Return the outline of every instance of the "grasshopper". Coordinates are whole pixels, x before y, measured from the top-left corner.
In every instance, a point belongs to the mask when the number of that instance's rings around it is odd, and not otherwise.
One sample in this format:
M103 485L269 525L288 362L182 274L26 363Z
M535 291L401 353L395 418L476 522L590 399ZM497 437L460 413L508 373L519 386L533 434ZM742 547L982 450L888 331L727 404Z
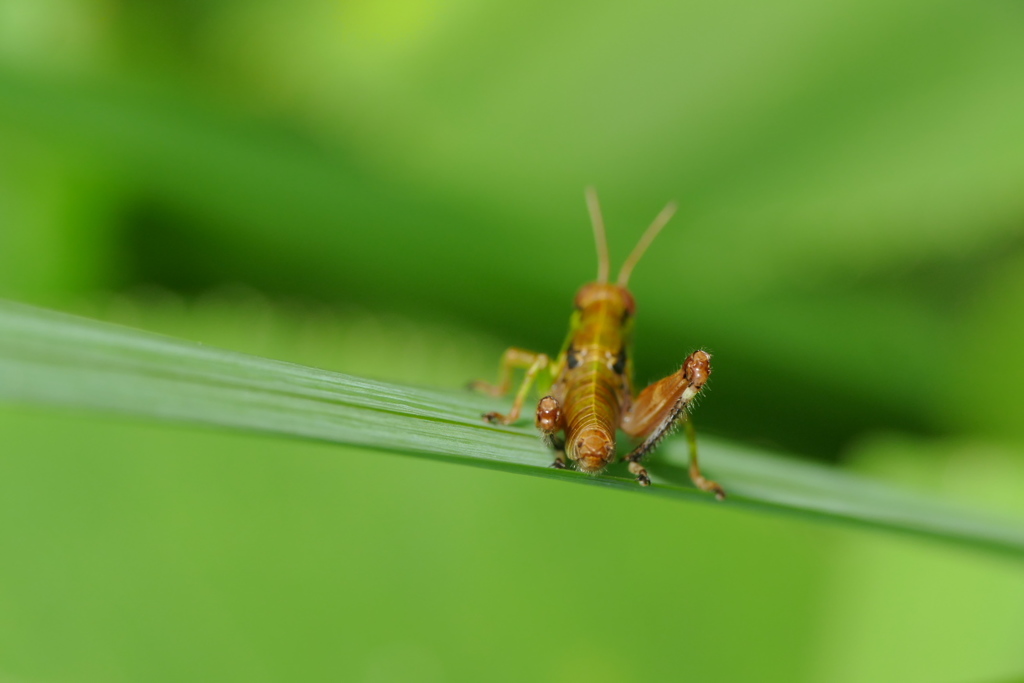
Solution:
M690 451L689 475L695 486L724 500L725 492L719 484L700 474L695 431L687 411L711 374L710 355L701 349L691 353L678 371L633 394L632 334L635 302L627 287L633 268L676 210L674 202L667 205L649 226L619 272L614 285L609 282L609 258L604 224L596 192L588 187L586 197L597 248L598 270L596 281L585 284L577 291L569 332L557 357L509 347L501 359L498 384L476 381L470 386L497 397L509 393L514 369L526 369L509 414L488 413L483 416L488 422L509 425L517 420L532 386L548 387L537 406L535 422L546 443L557 451L552 467L567 468L566 458L580 471L595 474L604 470L615 457L615 437L618 429L641 442L623 458L641 486L649 486L652 481L641 461L680 423L685 427Z

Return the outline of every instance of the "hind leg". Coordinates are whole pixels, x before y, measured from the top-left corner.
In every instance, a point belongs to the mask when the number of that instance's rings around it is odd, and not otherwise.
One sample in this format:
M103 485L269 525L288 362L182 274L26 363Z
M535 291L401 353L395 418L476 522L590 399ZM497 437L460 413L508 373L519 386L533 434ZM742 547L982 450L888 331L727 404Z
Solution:
M564 457L564 438L559 438L559 433L565 429L564 415L559 401L552 396L548 395L542 398L538 404L535 421L536 427L541 431L545 443L558 453L551 467L559 469L565 469L566 465Z
M624 458L629 462L629 471L637 477L639 483L644 486L650 485L649 475L641 462L680 421L684 422L690 446L690 464L689 473L694 485L701 490L713 492L719 500L724 499L725 493L721 486L705 477L700 473L697 455L695 430L686 413L688 407L704 385L711 371L709 354L698 350L689 356L680 370L672 375L650 385L640 393L622 419L619 427L631 436L645 440Z

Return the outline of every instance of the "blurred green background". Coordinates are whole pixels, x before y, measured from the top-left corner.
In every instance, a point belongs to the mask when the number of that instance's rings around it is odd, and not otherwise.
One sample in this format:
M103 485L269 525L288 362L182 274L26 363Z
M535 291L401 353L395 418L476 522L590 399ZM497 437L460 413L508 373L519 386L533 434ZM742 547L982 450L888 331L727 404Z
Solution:
M554 351L564 336L573 292L596 271L582 188L593 183L601 191L615 264L668 199L682 208L636 272L638 381L658 379L699 346L715 353L715 376L695 418L702 431L841 466L1001 513L1024 513L1024 11L1019 3L830 2L706 3L639 0L635 3L373 0L0 0L0 295L230 348L408 384L457 388L473 377L491 377L507 344ZM0 681L344 680L349 681L1011 681L1024 674L1024 567L1020 562L909 538L631 495L352 449L6 407L0 410Z

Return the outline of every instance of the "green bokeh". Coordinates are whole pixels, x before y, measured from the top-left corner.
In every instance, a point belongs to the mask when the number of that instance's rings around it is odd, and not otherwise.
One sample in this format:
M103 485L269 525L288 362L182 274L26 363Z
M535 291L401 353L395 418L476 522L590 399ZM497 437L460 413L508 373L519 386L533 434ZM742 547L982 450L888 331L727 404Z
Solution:
M553 350L562 339L573 291L595 271L581 188L594 183L601 191L616 263L667 199L679 199L680 213L635 273L638 379L659 378L699 345L715 353L715 374L696 421L707 431L829 461L997 510L1021 511L1024 349L1024 15L1014 3L967 5L912 2L634 3L250 1L0 0L0 295L278 358L419 385L454 387L492 373L506 344ZM687 506L346 449L4 408L0 423L0 680L779 680L996 681L1024 672L1024 568L924 543L700 506Z

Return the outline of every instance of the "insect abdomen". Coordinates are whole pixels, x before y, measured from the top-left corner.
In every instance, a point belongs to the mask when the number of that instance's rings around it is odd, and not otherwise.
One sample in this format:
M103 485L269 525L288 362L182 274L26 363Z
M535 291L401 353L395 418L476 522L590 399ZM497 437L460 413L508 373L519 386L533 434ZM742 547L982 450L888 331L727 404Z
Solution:
M618 391L623 380L602 362L591 362L570 371L566 379L566 455L575 462L578 469L587 472L598 472L604 469L614 457L615 447L615 433L620 417L620 410Z

